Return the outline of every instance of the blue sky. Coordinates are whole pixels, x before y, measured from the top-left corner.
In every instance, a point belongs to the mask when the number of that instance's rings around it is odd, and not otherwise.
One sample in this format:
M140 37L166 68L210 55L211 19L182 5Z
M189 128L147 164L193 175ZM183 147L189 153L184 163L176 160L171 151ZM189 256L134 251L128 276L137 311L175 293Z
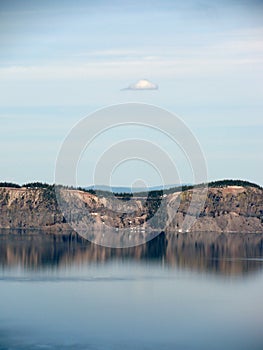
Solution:
M199 140L207 160L209 179L240 178L263 184L263 137L263 6L261 1L136 1L22 1L0 1L0 67L1 181L14 181L20 183L36 180L54 182L54 168L59 149L66 135L79 120L95 110L112 104L134 101L154 104L178 114ZM143 77L159 85L159 91L120 91ZM115 184L126 184L120 171L115 177ZM100 142L116 141L116 135L107 135ZM182 168L182 182L192 181ZM97 159L94 151L86 161L91 163ZM92 179L81 176L81 186ZM144 175L151 177L148 169Z

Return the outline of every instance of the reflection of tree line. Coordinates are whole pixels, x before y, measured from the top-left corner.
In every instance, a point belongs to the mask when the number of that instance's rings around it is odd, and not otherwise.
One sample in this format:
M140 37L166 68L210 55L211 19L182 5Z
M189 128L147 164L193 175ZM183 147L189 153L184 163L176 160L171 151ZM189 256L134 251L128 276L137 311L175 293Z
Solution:
M263 235L255 234L221 234L208 232L208 233L196 233L178 234L171 234L173 238L167 237L168 243L166 253L166 257L170 265L177 266L184 268L193 268L202 271L218 272L231 275L240 275L263 268L263 261L258 260L263 257Z
M206 233L176 233L162 234L146 244L130 248L120 249L107 248L92 244L73 233L65 235L20 234L16 235L0 235L0 265L3 267L9 267L19 265L24 267L37 268L43 268L47 267L56 268L77 264L82 265L92 263L102 263L115 259L123 261L130 260L143 261L149 263L153 262L172 267L187 268L203 271L207 271L220 273L228 275L240 275L261 269L263 262L254 258L263 258L263 235L255 234L228 234Z

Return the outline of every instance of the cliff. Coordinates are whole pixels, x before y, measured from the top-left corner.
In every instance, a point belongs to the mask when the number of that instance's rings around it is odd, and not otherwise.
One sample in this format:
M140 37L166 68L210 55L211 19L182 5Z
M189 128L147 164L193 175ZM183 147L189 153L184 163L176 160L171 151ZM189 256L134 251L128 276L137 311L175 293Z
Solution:
M16 188L2 187L4 188L0 188L0 206L1 210L0 219L0 228L51 228L55 226L58 227L65 224L65 220L58 208L54 193L50 189Z
M259 188L238 186L225 186L227 187L209 188L208 191L204 207L198 218L190 230L193 231L235 232L263 232L263 190ZM185 214L190 203L192 193L191 189L180 194L181 200L176 218L170 226L170 231L175 228L179 230ZM171 204L175 200L176 194L171 194L170 202Z
M75 206L71 206L72 216L80 207L90 212L90 221L95 228L103 223L115 228L130 227L143 224L157 213L161 202L164 201L164 207L174 208L178 205L177 212L166 231L182 231L182 224L190 204L193 191L189 189L182 192L174 192L164 196L160 195L156 197L137 197L130 200L119 198L117 202L106 196L100 196L80 190L67 190L63 194L67 201L72 199ZM263 189L250 186L209 187L204 207L190 231L200 231L252 233L263 232ZM22 229L39 228L55 233L64 232L71 229L59 209L53 188L50 186L46 188L18 188L4 187L0 188L0 228Z

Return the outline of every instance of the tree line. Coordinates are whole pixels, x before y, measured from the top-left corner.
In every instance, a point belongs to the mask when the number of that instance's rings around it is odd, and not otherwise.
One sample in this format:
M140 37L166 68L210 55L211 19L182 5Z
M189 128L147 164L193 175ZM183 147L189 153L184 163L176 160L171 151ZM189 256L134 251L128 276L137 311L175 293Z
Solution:
M146 197L150 195L150 197L154 198L162 196L163 194L167 194L194 189L195 188L201 188L207 186L211 188L220 187L233 186L252 187L262 189L262 187L254 183L247 181L243 180L229 179L222 179L224 180L213 181L206 184L189 185L185 185L163 190L156 190L148 192L130 193L113 193L115 196L120 197L127 200L133 197ZM47 189L51 191L55 189L55 185L53 184L51 185L47 183L37 182L33 182L27 183L20 185L16 183L8 182L0 182L0 187L19 188L36 188ZM79 190L90 193L95 195L102 196L112 195L112 192L104 191L100 190L88 189L82 187L78 187L61 185L56 185L56 187L61 188L72 190Z

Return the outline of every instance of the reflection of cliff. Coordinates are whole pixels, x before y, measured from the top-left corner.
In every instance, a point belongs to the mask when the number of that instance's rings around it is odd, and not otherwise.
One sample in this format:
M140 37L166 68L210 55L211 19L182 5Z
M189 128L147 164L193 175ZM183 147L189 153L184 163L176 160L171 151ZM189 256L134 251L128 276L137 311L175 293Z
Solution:
M146 263L155 263L170 267L185 268L203 271L215 272L227 275L239 275L248 273L262 268L263 246L263 235L255 234L228 234L206 233L176 233L162 234L146 244L131 248L117 249L102 247L88 242L74 234L55 236L44 235L39 234L11 235L1 235L0 246L0 266L5 267L20 266L29 268L50 268L54 269L72 265L87 265L93 263L101 264L115 259L123 261L131 260Z
M195 205L189 210L193 195L191 189L181 192L176 192L163 196L159 194L146 197L137 197L130 200L119 197L117 201L104 194L97 195L78 190L61 190L61 201L66 220L62 215L57 204L54 189L46 188L0 188L0 206L1 210L0 221L0 228L39 228L58 233L69 229L68 221L76 228L93 228L97 233L107 227L116 229L125 228L132 231L134 227L148 228L159 231L163 230L168 218L171 220L168 230L184 231L183 223L186 217L192 217L197 218L190 231L237 232L263 232L263 190L255 187L227 186L209 188L204 207L199 216L194 211L203 194L201 189L196 190Z
M263 258L263 235L255 234L240 234L236 233L220 234L211 232L203 233L193 232L195 233L188 233L176 234L172 233L168 234L167 239L166 260L170 265L177 266L184 268L194 268L202 271L204 270L218 272L225 274L237 275L246 273L263 267L263 261L258 260Z

